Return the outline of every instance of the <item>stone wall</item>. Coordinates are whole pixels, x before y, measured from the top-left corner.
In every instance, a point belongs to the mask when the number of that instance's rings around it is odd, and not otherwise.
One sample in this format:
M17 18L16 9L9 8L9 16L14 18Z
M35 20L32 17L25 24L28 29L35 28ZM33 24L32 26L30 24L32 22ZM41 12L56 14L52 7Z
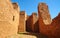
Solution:
M19 25L18 32L26 32L26 16L27 16L25 12L26 11L21 11L20 14Z
M32 13L31 17L30 15L26 22L27 26L26 24L27 28L26 26L27 30L27 31L34 32L35 30L35 26L37 26L36 23L38 19L38 18L36 13Z
M57 16L53 19L51 25L50 23L50 27L51 31L50 29L51 34L50 32L50 38L52 37L53 38L60 38L60 14L59 12L58 16Z
M15 27L17 27L16 31L18 32L18 28L19 22L20 17L19 19L20 15L19 17L20 11L20 10L17 3L13 3L12 2L13 8L15 12L13 12L14 16L13 14L13 19L12 19L14 23L13 24L18 26Z
M48 11L48 9L45 8L45 6L47 7L45 3L42 4L41 2L38 7L38 14L39 14L39 31L42 34L46 35L47 37L49 37L49 38L60 38L60 12L58 16L51 20L51 17L50 17L49 12L43 12L47 10ZM44 10L42 10L42 12L41 12L41 5L44 5L42 6ZM44 22L44 20L48 20ZM46 9L46 10L45 10ZM44 14L45 13L45 14ZM45 23L46 22L46 23Z
M35 25L37 27L39 25L36 25L37 19L38 21L37 13L32 13L32 18L33 24L31 26L33 32L35 32Z
M27 20L26 21L26 29L28 32L32 32L31 26L33 22L32 23L33 19L32 21L32 16L29 16Z
M38 9L39 19L41 17L45 25L51 24L51 20L52 22L49 12L48 7L45 3L41 3L38 5Z
M18 23L19 19L19 11L16 11L13 7L12 2L11 4L10 0L0 0L0 38L6 38L8 36L12 35L17 34L17 32L19 21Z
M34 25L34 31L35 33L39 33L39 22L38 19Z
M51 25L51 18L49 13L48 6L44 3L39 3L38 8L39 20L39 31L43 33L47 32L44 30L49 30L47 28L49 27L47 27L50 23Z
M12 3L13 7L16 11L20 11L18 4L19 3Z

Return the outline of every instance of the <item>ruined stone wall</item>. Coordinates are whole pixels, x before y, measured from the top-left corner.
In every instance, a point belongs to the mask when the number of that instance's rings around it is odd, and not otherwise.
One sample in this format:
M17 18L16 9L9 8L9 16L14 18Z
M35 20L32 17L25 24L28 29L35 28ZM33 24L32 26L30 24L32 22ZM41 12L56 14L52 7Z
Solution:
M52 21L49 13L48 6L44 3L40 3L38 7L39 11L38 9L39 13L38 11L39 17L40 18L41 17L45 25L51 24L51 20Z
M55 17L52 21L52 23L47 26L46 25L42 26L44 29L41 28L43 31L40 32L50 38L60 38L60 13L59 15Z
M17 25L16 27L17 27L16 31L18 32L18 28L19 22L20 17L19 19L20 10L17 3L13 3L12 2L13 8L15 12L13 12L14 16L13 14L13 19L11 20L15 23L12 24Z
M60 14L58 16L53 19L52 19L52 21L51 21L51 18L50 15L48 14L49 12L47 13L46 12L43 12L44 10L41 12L41 7L40 6L41 6L41 4L39 4L39 6L38 6L38 14L39 14L39 31L42 34L46 35L47 37L49 37L49 38L60 38ZM44 22L44 21L43 21L44 19L43 18L45 18L45 20L48 20L47 22L46 21ZM45 24L45 22L47 23L48 22L49 24ZM50 20L48 20L49 18ZM43 5L44 6L45 4ZM41 15L41 14L43 14ZM44 7L43 7L44 8ZM45 9L46 9L46 8ZM44 14L45 13L45 14ZM47 14L47 15L46 14ZM42 16L43 15L43 16ZM45 16L44 15L45 15ZM46 17L45 16L46 16ZM48 16L48 17L47 16ZM47 18L46 18L47 17Z
M39 17L38 15L39 19L38 18L39 22L39 32L44 33L42 34L47 34L48 36L49 31L50 33L49 29L50 31L49 26L50 25L52 21L49 13L48 6L44 3L39 3L38 7L38 11Z
M28 32L32 32L32 30L31 26L33 23L32 16L29 16L27 20L26 21L26 29Z
M16 11L20 12L20 7L19 9L18 3L12 3L13 7Z
M34 31L35 33L39 33L39 22L38 19L34 25Z
M50 25L50 30L51 28L50 32L51 30L50 37L51 38L51 37L54 38L60 38L60 12L58 16L57 16L53 19L51 24Z
M18 20L19 22L19 12L14 9L12 3L11 4L10 0L0 0L0 38L6 38L8 36L12 35L17 34L18 22L19 24Z
M36 20L38 20L37 13L32 13L32 18L33 24L31 26L33 33L35 30L35 25L36 27L39 26L34 24L38 21Z
M38 26L36 24L38 17L37 19L37 15L38 14L34 13L30 16L29 17L27 20L27 30L31 32L34 32L35 30L35 26Z
M19 25L18 32L26 32L26 15L25 11L21 11L20 14Z

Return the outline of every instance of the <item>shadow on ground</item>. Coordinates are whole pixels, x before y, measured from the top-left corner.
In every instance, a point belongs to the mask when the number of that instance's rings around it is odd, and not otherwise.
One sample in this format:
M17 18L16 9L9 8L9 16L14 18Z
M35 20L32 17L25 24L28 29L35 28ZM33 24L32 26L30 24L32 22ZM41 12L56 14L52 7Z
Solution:
M49 38L47 36L40 33L41 34L37 33L18 33L20 34L29 35L36 36L38 38Z

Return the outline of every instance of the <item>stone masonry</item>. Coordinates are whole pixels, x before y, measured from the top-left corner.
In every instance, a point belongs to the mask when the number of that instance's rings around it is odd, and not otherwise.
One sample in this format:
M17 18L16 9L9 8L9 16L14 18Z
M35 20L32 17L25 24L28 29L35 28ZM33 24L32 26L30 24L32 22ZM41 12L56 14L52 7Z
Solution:
M35 24L37 21L38 20L37 13L32 13L32 21L33 25L31 25L32 30L34 33L35 28ZM36 26L37 26L37 25L36 24Z
M17 32L19 21L19 11L16 11L13 6L11 2L9 1L11 0L0 0L0 38L5 38L12 35L17 34Z
M38 7L38 9L39 19L41 17L44 23L44 24L49 25L47 24L51 24L51 18L49 13L48 6L44 3L40 3Z
M19 25L19 21L20 17L19 19L20 10L17 3L12 3L13 7L16 12L17 13L14 12L13 20L15 25L18 25L17 28ZM18 33L18 28L16 29L17 31Z
M26 19L27 15L26 15L25 11L21 11L20 14L19 25L18 32L26 32Z
M60 13L57 15L59 16L57 16L53 19L52 20L49 13L48 6L47 7L46 3L39 3L38 8L38 17L36 13L31 13L33 14L29 16L24 12L26 11L21 11L21 13L17 3L11 3L10 0L0 0L0 38L8 38L9 36L9 38L14 36L15 37L14 35L17 35L17 33L24 32L28 32L39 33L44 35L48 37L49 38L60 38ZM18 37L19 37L19 36L18 35ZM16 36L16 38L17 38L17 37Z
M48 38L60 38L60 22L59 21L60 21L60 12L58 16L51 20L51 18L49 14L49 12L45 12L45 10L47 10L48 11L48 9L46 9L47 8L48 8L47 5L45 3L41 3L38 5L38 14L39 14L39 32L47 36ZM41 8L41 6L43 7L43 9ZM44 22L44 20L47 20ZM45 5L46 7L44 7ZM45 23L45 22L47 22ZM43 5L43 6L42 6ZM45 8L45 9L44 8ZM42 11L42 12L41 12ZM45 13L45 14L44 13Z
M44 25L46 25L46 26L50 24L51 24L51 18L49 12L48 7L45 3L41 3L38 5L38 9L39 19L39 31L42 32L46 32L42 30L45 29ZM48 27L47 26L47 28L48 28Z
M17 3L12 3L13 7L16 11L20 12L20 11L19 7Z
M35 23L37 22L38 18L36 13L32 13L31 17L30 15L26 22L27 30L27 31L34 32L35 30L35 24L37 26Z
M31 26L33 22L32 21L32 16L28 16L28 19L26 21L26 29L28 32L32 32Z
M38 7L38 11L39 19L38 18L39 22L39 32L45 34L43 33L48 34L50 32L48 31L49 29L48 28L50 27L48 27L51 23L52 21L49 13L48 6L44 3L39 3ZM47 30L48 32L46 32Z

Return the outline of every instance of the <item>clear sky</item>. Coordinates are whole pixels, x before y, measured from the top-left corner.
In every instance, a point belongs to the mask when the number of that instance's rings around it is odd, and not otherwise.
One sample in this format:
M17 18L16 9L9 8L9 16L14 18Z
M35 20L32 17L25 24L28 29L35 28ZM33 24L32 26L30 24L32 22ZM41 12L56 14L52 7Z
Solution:
M39 11L37 11L38 9L37 8L39 3L43 2L47 4L49 8L49 10L51 17L52 18L56 17L60 11L60 0L10 0L13 2L17 2L20 8L20 11L26 11L26 14L30 15L34 12L38 13L37 12Z

